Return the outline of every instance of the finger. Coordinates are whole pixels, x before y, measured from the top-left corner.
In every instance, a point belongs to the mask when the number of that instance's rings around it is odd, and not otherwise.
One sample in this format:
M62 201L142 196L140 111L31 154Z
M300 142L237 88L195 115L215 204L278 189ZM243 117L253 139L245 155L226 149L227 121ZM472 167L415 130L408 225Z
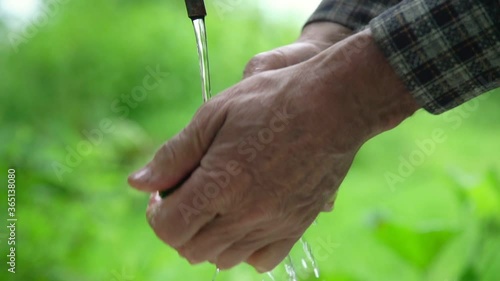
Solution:
M247 259L247 263L254 267L257 271L261 273L268 272L274 269L288 254L291 250L295 243L296 243L297 239L284 239L264 247L253 254Z
M244 78L246 78L265 71L283 68L297 64L307 60L311 58L326 48L327 46L306 42L297 42L292 44L285 46L266 52L257 55L251 59L245 68L244 73Z
M182 256L189 260L192 265L206 261L215 260L217 256L230 247L231 245L245 237L252 227L252 225L243 225L234 221L232 222L223 217L218 217L207 225L180 249L179 251Z
M220 99L215 99L201 107L188 126L161 147L154 157L152 161L143 168L131 175L128 179L130 185L140 190L149 191L165 190L174 186L189 175L199 164L201 160L224 121L225 117L225 112Z
M148 222L157 236L163 241L174 248L178 248L194 237L197 232L216 217L217 212L213 205L212 199L209 199L203 192L203 186L207 181L207 176L203 169L197 168L193 173L177 192L162 200L157 193L151 198L147 213Z
M258 237L254 235L250 235L239 241L235 243L218 255L218 257L213 261L217 266L219 268L224 270L229 269L247 260L253 253L267 245L268 245L276 241L269 238L264 238L259 235Z
M199 263L205 261L215 261L217 257L224 251L229 248L234 244L241 241L252 242L250 241L263 242L269 235L269 231L253 231L256 229L267 229L265 221L266 217L261 216L258 212L249 212L240 208L229 210L225 210L224 205L231 204L235 204L235 200L228 200L232 202L218 202L223 196L219 195L217 198L212 199L213 204L220 206L216 209L223 215L219 216L199 231L193 238L183 245L180 253L192 263ZM257 248L254 248L252 252L263 246L268 244L274 241L275 239Z

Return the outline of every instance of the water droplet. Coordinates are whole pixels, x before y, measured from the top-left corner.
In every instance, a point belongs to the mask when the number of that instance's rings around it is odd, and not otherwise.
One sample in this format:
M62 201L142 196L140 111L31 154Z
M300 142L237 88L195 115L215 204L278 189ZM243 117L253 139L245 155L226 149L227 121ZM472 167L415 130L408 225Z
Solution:
M286 259L285 265L285 269L288 276L288 280L291 281L298 281L296 272L290 255L288 255Z
M275 280L274 276L272 272L268 272L266 273L270 280L272 281L276 281L276 278ZM263 281L265 281L264 279Z
M218 275L219 275L220 271L219 267L218 269L217 267L216 270L213 276L212 281L215 281L216 280Z
M317 264L316 260L314 257L312 249L309 243L302 237L300 240L301 243L303 247L303 251L305 252L307 258L313 269L315 277L318 278L319 278L320 274L319 272L319 268ZM304 268L308 269L307 263L304 259L302 260Z

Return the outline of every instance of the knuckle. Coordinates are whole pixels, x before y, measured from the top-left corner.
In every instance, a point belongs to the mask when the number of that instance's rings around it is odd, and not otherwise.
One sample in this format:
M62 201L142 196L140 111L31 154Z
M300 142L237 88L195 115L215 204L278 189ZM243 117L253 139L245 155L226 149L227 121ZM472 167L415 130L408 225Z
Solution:
M216 264L219 269L224 270L228 270L236 266L237 264L238 263L233 260L223 260L225 259L219 261L218 260Z
M246 66L246 70L250 71L258 67L263 63L265 62L266 54L267 53L260 53L251 58L249 62L248 62Z
M186 258L188 262L192 265L196 265L201 263L202 261L203 263L203 260L198 258L194 256L187 256Z
M186 246L182 247L178 250L179 254L187 260L191 265L195 265L200 263L204 261L204 259L199 256L198 253L193 247L189 246Z
M227 94L223 93L216 96L201 106L198 110L190 123L181 133L179 142L196 142L197 145L208 145L207 141L211 140L214 133L220 129L224 122L227 113L229 100Z
M269 51L271 52L266 52L255 55L247 64L245 68L244 74L246 75L250 75L256 72L267 69L272 63L274 59L273 52L274 51Z
M271 271L278 266L281 261L277 261L279 262L273 262L269 264L264 265L260 267L261 272L269 272Z
M247 264L255 268L257 268L256 265L257 265L255 260L253 259L248 259L244 262Z
M263 264L258 261L247 261L246 263L255 268L259 273L263 273L271 271L274 267L268 266L270 265Z
M179 237L175 235L175 233L171 231L168 231L168 227L165 226L165 222L162 219L162 215L161 215L158 207L152 207L147 212L147 220L150 226L153 230L156 236L165 243L171 247L176 248L181 246L181 242Z
M196 113L194 119L193 117L193 121L195 121L194 125L201 126L205 125L202 123L208 119L206 118L210 116L217 111L217 107L220 103L221 102L219 97L214 97L214 98L205 103L200 107Z
M201 263L201 261L189 256L190 257L185 257L186 259L190 264L191 265L196 265L200 263Z
M176 238L169 234L162 231L155 231L156 234L159 239L160 239L168 245L172 247L173 248L179 247L181 244L181 242Z

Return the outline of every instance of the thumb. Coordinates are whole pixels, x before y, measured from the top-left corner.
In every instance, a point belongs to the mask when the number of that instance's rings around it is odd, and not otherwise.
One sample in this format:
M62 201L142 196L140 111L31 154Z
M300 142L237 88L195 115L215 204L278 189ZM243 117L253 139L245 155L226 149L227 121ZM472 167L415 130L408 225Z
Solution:
M220 99L215 99L210 101L201 107L187 127L163 145L156 153L153 159L146 166L129 176L128 181L131 186L140 190L148 192L168 190L176 185L189 175L192 171L196 169L209 147L223 123L225 118L224 110L216 110L220 108Z
M244 72L244 78L246 78L265 71L283 68L303 62L311 58L328 47L326 44L322 45L310 42L297 42L292 44L285 46L266 52L261 53L253 57L246 66Z

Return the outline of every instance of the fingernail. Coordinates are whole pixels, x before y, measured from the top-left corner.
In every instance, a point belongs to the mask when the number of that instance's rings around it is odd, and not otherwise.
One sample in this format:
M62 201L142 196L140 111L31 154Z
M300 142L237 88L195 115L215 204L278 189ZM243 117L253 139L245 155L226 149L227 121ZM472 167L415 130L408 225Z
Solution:
M159 192L153 192L152 194L151 192L150 199L148 205L150 206L158 202L159 201L161 201L161 197L159 196Z
M134 173L130 176L130 178L132 181L143 182L150 176L151 172L150 173L150 168L146 166L140 170Z

